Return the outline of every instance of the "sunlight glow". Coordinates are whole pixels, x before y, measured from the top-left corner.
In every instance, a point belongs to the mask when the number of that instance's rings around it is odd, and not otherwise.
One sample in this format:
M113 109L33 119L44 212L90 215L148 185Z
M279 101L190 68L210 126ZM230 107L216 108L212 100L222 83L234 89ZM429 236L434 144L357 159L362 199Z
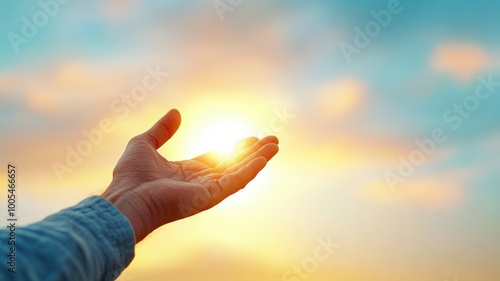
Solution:
M196 136L193 140L187 147L188 147L197 154L201 154L206 152L215 150L221 157L228 156L235 152L237 142L241 139L253 135L248 125L249 123L237 118L233 116L221 116L210 117L195 125L198 127L192 129L196 132Z

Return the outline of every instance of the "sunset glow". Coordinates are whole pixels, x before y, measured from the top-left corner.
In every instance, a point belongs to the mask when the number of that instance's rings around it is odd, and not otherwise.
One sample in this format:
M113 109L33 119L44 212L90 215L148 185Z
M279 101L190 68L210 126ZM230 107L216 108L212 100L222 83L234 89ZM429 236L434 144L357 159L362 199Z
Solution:
M215 116L210 116L198 123L190 126L189 130L195 132L191 141L185 145L191 149L194 154L201 154L204 152L215 150L222 156L228 156L235 152L235 146L238 141L243 138L252 135L252 132L248 126L248 122L245 120L239 120L233 116L217 116L215 113Z
M36 1L3 1L0 10L0 120L2 165L12 160L19 166L19 225L30 224L93 195L100 195L112 180L114 168L131 138L146 131L171 108L179 109L182 121L178 131L157 152L170 161L183 161L214 150L222 157L233 155L236 142L250 136L276 135L279 139L279 152L251 182L219 205L190 218L164 225L136 246L136 257L117 281L161 280L204 281L256 280L421 281L497 280L500 275L500 187L500 41L498 37L500 1L402 0L351 1L329 0L297 1L184 1L90 0L59 5L58 12L14 49L8 34L32 30L24 22L45 12ZM329 238L341 246L329 251L317 250ZM348 61L341 47L343 41L354 46ZM221 15L213 3L233 4ZM387 172L397 177L395 189L387 182ZM67 167L60 175L53 170L55 162ZM440 141L429 142L437 131L442 132ZM384 13L398 2L398 13ZM0 198L3 213L6 196ZM46 3L70 2L41 0Z

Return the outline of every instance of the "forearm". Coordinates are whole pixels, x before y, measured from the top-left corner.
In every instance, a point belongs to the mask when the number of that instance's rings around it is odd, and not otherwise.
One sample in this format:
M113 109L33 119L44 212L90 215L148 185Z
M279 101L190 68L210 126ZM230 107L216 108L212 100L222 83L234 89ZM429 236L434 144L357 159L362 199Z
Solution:
M101 197L95 196L83 201L73 207L61 211L48 217L42 221L25 227L18 228L16 235L16 274L3 269L0 275L1 280L15 280L8 274L15 274L16 280L114 280L133 258L135 241L133 231L129 222L112 204ZM1 236L8 235L3 230ZM6 247L1 247L3 252Z

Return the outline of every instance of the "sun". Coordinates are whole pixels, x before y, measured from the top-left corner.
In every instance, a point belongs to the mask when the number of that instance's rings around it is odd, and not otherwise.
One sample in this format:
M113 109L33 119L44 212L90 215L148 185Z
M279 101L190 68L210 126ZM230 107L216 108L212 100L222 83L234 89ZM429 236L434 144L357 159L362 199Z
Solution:
M229 156L235 152L235 146L238 141L253 134L248 121L240 117L242 116L222 115L205 118L192 127L193 133L193 137L191 143L187 145L194 154L198 155L210 151L216 151L219 156L224 157Z
M208 152L218 152L214 156L214 160L218 161L234 155L238 141L251 136L260 136L259 132L262 131L262 124L266 121L261 106L253 102L246 100L236 100L233 102L224 101L222 104L219 99L212 98L207 100L201 100L195 105L182 109L182 122L176 137L172 139L171 145L166 152L173 159L191 159ZM250 184L254 187L248 189L244 192L240 192L230 200L226 200L221 204L229 213L235 207L239 208L243 204L251 204L251 202L255 202L256 198L262 196L270 179L270 171L262 171Z

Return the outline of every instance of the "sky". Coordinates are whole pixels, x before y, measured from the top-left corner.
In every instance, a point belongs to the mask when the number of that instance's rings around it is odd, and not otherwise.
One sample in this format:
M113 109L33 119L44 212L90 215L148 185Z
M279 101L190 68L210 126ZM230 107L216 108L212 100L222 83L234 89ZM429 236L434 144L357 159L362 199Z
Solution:
M298 1L203 0L183 1L138 1L134 0L72 1L0 1L0 152L2 164L15 163L18 170L19 223L27 225L93 195L100 195L111 181L111 172L130 138L144 131L172 107L180 110L183 120L178 133L159 151L169 160L186 159L249 135L277 135L280 139L280 152L251 184L216 207L194 217L163 226L136 246L136 258L117 280L344 280L348 281L407 280L496 280L500 274L500 210L499 163L500 149L500 40L498 36L500 2L452 0ZM0 204L6 206L6 189ZM6 171L0 177L6 182Z

